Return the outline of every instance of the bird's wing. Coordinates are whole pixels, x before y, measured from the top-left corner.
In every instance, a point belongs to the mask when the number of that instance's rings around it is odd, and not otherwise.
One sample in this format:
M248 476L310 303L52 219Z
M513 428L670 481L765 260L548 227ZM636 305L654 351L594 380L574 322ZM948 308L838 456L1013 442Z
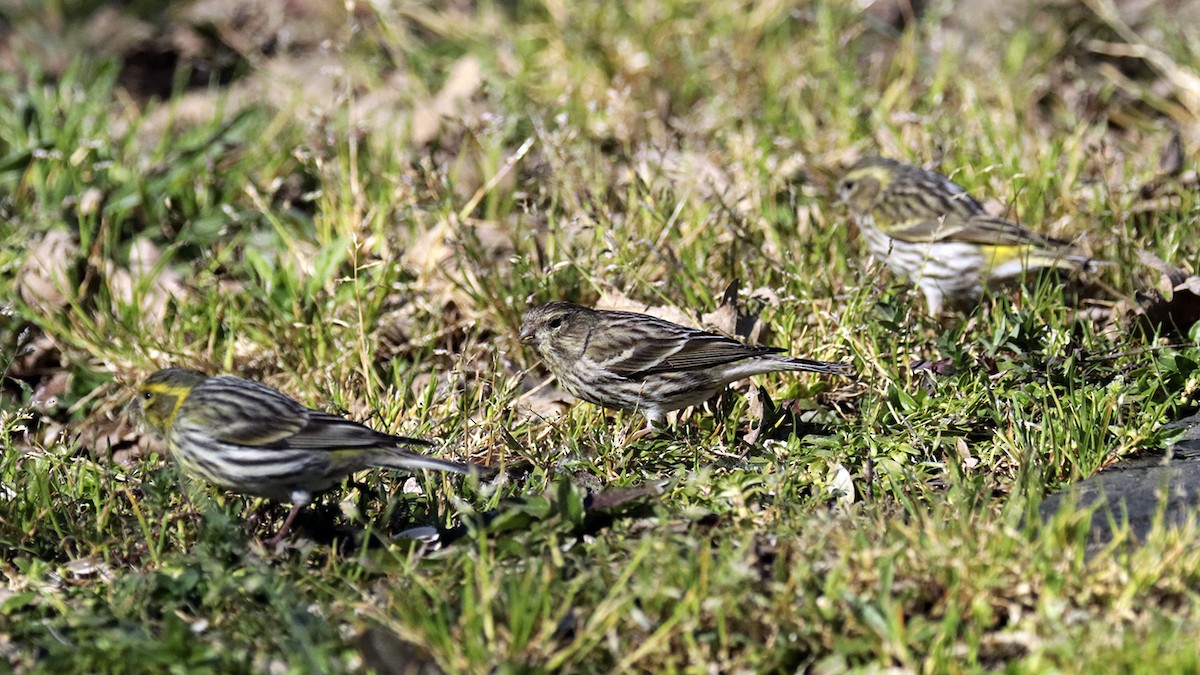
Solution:
M215 377L206 381L190 394L187 401L187 421L210 435L217 441L236 445L265 447L279 446L304 428L308 421L308 409L279 392L259 383L232 377Z
M231 377L211 378L190 394L188 401L188 423L203 430L217 441L234 445L263 448L333 450L369 447L396 447L404 445L430 445L424 441L381 433L340 416L308 408L274 389L252 381Z
M636 379L659 373L698 370L778 351L773 349L749 347L735 340L716 334L689 328L643 315L631 315L629 322L611 322L603 329L594 330L584 354L598 365L616 375Z
M361 447L375 447L409 445L431 445L427 442L419 439L396 436L376 431L366 426L333 414L312 410L308 410L308 422L299 432L287 439L288 446L294 448L325 449L343 449Z
M957 242L983 245L1014 246L1026 245L1051 249L1064 247L1066 243L1036 234L1009 220L988 215L982 205L949 179L929 172L921 172L896 181L889 189L889 195L879 201L886 233L893 238L910 242Z
M974 218L986 215L984 208L958 185L941 175L921 170L904 173L896 179L876 201L877 223L884 232L895 239L912 242L929 242L946 240L961 230Z
M735 340L718 335L696 331L677 352L662 360L659 365L630 375L636 378L664 372L701 370L758 356L782 352L782 349L762 347L751 347Z
M974 216L965 220L953 214L937 219L929 219L898 228L887 233L894 238L911 242L952 242L994 246L1029 246L1051 250L1066 247L1068 243L1037 234L1011 221L993 216Z
M291 416L251 415L225 426L217 428L210 432L216 440L235 445L266 447L284 447L290 445L290 441L305 423L303 417Z

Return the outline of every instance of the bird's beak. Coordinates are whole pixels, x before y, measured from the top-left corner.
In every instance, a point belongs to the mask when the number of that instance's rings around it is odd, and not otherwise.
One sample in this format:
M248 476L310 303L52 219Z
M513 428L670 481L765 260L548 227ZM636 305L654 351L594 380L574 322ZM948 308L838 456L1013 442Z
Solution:
M140 402L139 397L136 395L121 408L121 414L127 417L131 417L140 420L143 411Z
M525 344L530 344L533 340L534 335L534 331L530 328L522 328L519 333L518 337L520 343Z

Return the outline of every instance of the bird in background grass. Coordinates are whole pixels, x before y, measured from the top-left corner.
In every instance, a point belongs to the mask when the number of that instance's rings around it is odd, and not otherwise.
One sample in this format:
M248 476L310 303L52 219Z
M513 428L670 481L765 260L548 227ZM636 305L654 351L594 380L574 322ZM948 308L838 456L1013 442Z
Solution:
M167 368L150 375L139 388L137 401L143 423L166 441L170 455L190 474L229 491L293 504L281 530L266 543L276 546L289 531L296 516L320 492L339 484L346 476L364 469L377 468L413 471L421 469L466 473L489 471L478 465L437 459L412 452L405 447L428 447L430 442L378 432L342 417L308 408L284 394L262 384L234 376L211 376L189 369Z
M984 287L1018 277L1027 270L1050 268L1090 270L1094 265L1109 264L1079 253L1070 243L1039 235L1009 220L988 215L982 205L951 180L939 174L883 157L867 157L854 164L841 178L836 191L857 222L872 254L899 276L912 281L925 296L931 316L939 315L947 301L958 304L976 301Z
M566 302L553 302L528 309L519 332L520 342L531 345L566 390L577 398L607 408L641 412L649 423L630 440L639 438L661 424L668 412L705 402L731 382L755 375L779 371L801 371L845 375L853 373L849 365L785 356L778 348L750 346L726 336L687 327L641 313L598 310Z

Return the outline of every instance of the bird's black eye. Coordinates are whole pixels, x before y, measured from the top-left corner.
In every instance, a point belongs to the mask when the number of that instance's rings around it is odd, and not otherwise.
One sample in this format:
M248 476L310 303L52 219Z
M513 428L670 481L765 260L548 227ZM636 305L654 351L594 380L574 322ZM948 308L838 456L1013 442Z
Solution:
M148 401L154 398L152 397L154 396L152 392L144 392L142 396L144 400Z
M840 188L840 191L845 192L851 191L855 184L853 180L848 180L843 182Z
M552 319L548 322L549 328L553 329L557 329L561 327L563 320L561 317L556 317Z

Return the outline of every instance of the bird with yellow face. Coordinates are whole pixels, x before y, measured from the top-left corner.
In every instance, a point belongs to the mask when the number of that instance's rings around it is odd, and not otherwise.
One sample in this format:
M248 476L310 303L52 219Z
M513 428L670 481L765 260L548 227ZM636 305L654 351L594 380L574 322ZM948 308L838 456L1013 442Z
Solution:
M275 545L286 535L298 513L319 493L340 483L346 476L368 468L407 470L429 469L463 474L488 471L482 466L427 457L405 448L432 445L424 440L382 433L342 417L308 408L280 392L262 384L234 376L211 377L193 370L168 367L149 376L140 386L136 402L144 425L165 440L169 453L187 474L233 492L293 504L281 530L267 543Z
M1026 271L1041 268L1088 269L1100 263L1079 252L1071 244L1031 232L1017 223L987 214L982 205L945 176L887 158L867 157L854 164L838 182L837 195L855 219L872 254L899 276L912 282L925 296L930 315L939 316L947 302L963 305L976 301L985 287L1022 276Z

